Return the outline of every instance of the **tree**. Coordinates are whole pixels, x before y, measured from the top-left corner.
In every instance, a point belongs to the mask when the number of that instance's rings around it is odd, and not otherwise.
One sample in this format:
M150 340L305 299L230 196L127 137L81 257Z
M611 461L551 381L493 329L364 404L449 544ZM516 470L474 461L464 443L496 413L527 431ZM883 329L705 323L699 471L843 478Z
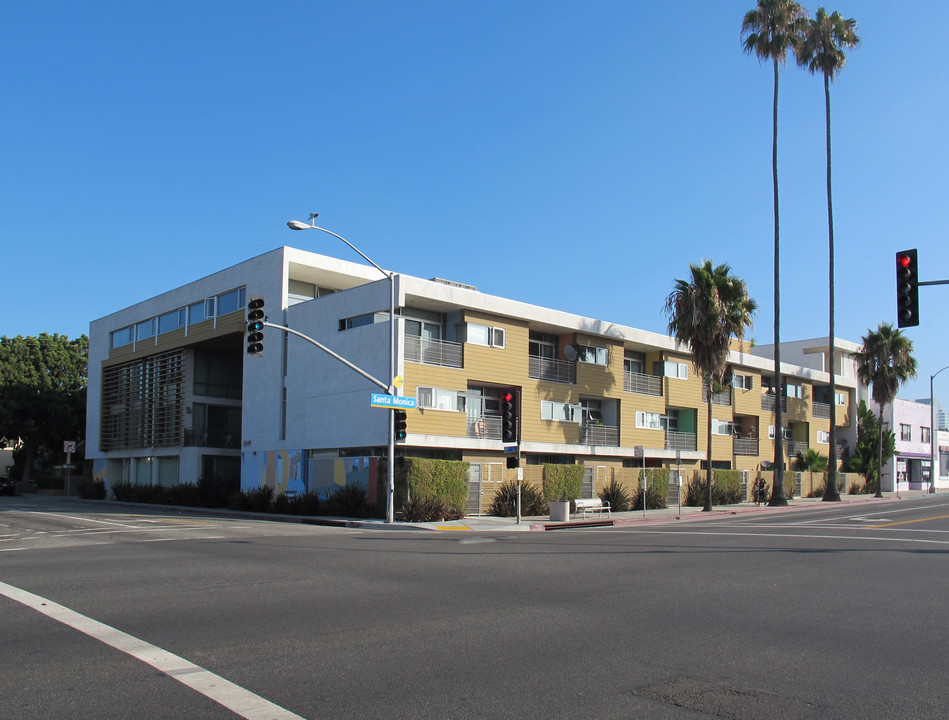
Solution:
M844 471L860 473L865 479L867 492L877 492L879 485L879 462L887 463L895 452L895 432L887 429L880 433L880 423L864 401L860 401L857 411L857 440L853 455L844 460Z
M743 339L745 330L751 327L751 319L758 306L749 296L744 281L732 275L728 264L713 266L712 260L706 260L700 265L690 264L690 280L678 279L665 304L665 311L668 317L668 331L679 343L688 345L696 369L702 376L703 385L707 391L707 466L705 511L711 511L712 477L712 401L714 383L722 384L731 338Z
M36 337L0 337L0 437L22 445L24 464L23 481L28 481L36 457L61 453L63 440L79 440L85 423L88 339L85 335L73 341L62 335L44 333Z
M878 467L882 476L883 458L883 421L885 406L892 402L901 384L916 376L917 362L913 355L913 342L888 323L881 323L876 331L869 331L862 339L862 346L856 355L858 377L864 384L872 386L871 397L879 404L879 416ZM882 497L882 482L877 485L876 497Z
M838 11L828 15L825 9L820 7L815 18L807 21L802 40L797 50L798 64L813 74L819 72L823 75L825 104L826 152L826 182L828 225L829 319L829 355L831 408L830 423L830 459L827 489L823 497L823 501L840 501L836 483L836 404L833 399L835 395L835 330L834 235L831 172L831 147L830 82L838 75L846 63L845 48L855 48L861 43L855 32L857 24L856 19L844 19Z
M807 472L824 472L828 466L828 459L820 454L817 450L812 449L808 449L798 453L797 460L798 471Z
M780 338L780 281L779 202L777 156L779 65L785 62L787 50L797 48L806 17L806 11L794 0L758 0L757 7L745 14L741 29L744 51L753 53L761 60L771 60L773 64L773 127L772 160L774 233L774 384L778 397L775 406L775 428L783 428L781 394L783 387L780 365L781 361ZM784 487L784 443L779 439L775 443L774 466L774 478L770 505L787 505Z

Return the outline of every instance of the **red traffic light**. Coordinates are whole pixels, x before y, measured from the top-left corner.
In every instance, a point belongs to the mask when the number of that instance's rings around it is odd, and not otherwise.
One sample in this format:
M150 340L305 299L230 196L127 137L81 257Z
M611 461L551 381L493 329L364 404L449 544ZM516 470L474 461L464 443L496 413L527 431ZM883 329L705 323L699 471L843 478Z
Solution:
M899 254L898 257L898 262L903 268L907 268L911 265L912 259L908 254Z
M506 392L502 397L503 401L507 403L509 403L513 401L513 394L509 392Z

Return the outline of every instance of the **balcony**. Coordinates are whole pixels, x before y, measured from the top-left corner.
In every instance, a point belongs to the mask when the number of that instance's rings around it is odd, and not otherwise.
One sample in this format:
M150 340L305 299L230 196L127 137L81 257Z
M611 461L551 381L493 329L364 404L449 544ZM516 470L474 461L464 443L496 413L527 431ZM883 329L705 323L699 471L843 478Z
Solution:
M597 425L580 425L579 431L579 443L585 445L608 446L619 447L619 428L615 426Z
M797 456L800 453L806 452L808 449L808 441L799 441L787 440L787 446L788 456L792 458Z
M695 433L687 433L670 431L666 431L665 436L665 449L670 450L687 450L695 451L697 447L697 437Z
M766 393L761 395L761 410L774 412L776 407L775 396L774 394ZM781 408L783 413L787 411L787 397L781 397L782 403Z
M624 371L624 390L627 392L646 395L658 396L662 396L662 379L660 376L648 375L628 371Z
M230 433L220 428L197 429L186 428L184 431L184 439L183 446L188 447L237 448L241 447L241 436L240 432L234 433Z
M733 441L733 451L734 455L751 456L757 456L759 452L759 442L757 438L753 438L735 437Z
M576 363L534 356L529 356L529 378L565 384L576 384Z
M712 404L726 406L731 406L732 402L731 388L724 388L720 391L712 393ZM702 402L708 402L708 388L703 383L702 390Z
M431 339L413 335L405 335L405 361L456 368L463 368L463 347L461 343Z
M814 401L812 407L813 418L818 418L829 419L831 407L829 404Z
M467 421L467 437L481 439L502 440L502 425L500 417L492 416L481 416L479 417L469 417Z

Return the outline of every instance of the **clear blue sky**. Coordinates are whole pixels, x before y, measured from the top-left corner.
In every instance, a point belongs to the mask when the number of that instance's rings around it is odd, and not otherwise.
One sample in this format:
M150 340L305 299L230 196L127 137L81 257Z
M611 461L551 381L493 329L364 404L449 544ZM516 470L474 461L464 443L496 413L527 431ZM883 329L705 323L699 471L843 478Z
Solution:
M703 258L730 263L762 307L751 335L761 344L772 342L771 67L741 51L740 22L753 0L452 2L174 0L170 1L7 2L0 25L0 132L0 232L3 238L3 295L13 307L0 328L4 335L87 332L91 320L280 245L293 245L348 259L360 259L327 235L293 234L284 223L318 210L321 224L346 237L382 266L421 277L437 276L475 285L482 291L663 333L663 302L674 280ZM895 322L894 252L918 246L924 279L947 279L947 65L944 44L949 5L931 0L913 3L912 11L885 0L851 0L834 8L858 20L862 42L832 87L838 337L856 341L882 321ZM782 223L782 339L827 335L827 239L823 81L790 63L781 73L779 153ZM921 289L923 325L907 332L916 345L921 377L900 396L927 396L929 375L949 363L949 342L942 322L949 286ZM937 394L949 395L949 370L937 379Z

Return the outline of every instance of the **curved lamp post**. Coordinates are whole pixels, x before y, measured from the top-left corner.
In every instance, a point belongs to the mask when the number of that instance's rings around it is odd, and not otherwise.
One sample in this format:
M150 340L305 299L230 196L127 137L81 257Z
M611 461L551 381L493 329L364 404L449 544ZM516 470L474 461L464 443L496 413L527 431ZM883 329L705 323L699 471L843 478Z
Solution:
M393 382L395 374L395 303L394 282L395 274L383 269L346 239L336 233L315 224L318 213L310 213L310 223L293 220L286 222L289 228L295 230L318 230L328 234L342 241L385 276L389 281L390 290L389 305L389 381L388 394L395 395L395 389ZM386 523L394 523L394 476L395 454L394 411L388 410L388 442Z
M931 425L930 439L931 449L931 471L930 469L931 480L929 492L936 493L936 480L939 476L939 471L937 449L937 441L936 418L934 399L934 378L944 370L949 369L949 364L930 376L930 391Z

